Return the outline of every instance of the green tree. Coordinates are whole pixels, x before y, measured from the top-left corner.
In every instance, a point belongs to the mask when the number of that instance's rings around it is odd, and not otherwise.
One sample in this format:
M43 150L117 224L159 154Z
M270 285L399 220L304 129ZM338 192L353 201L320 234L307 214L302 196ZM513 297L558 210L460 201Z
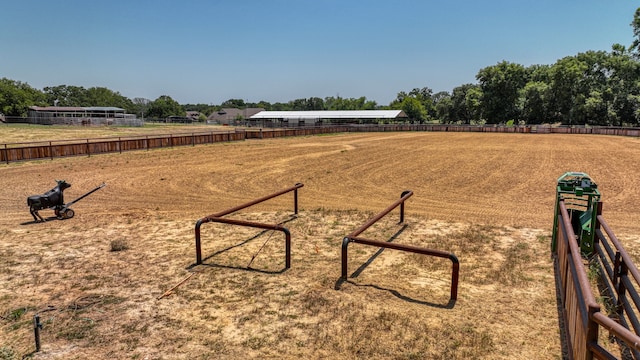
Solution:
M48 104L59 106L88 107L94 106L111 107L117 107L122 108L129 113L135 113L137 109L133 102L128 98L105 87L92 87L86 90L84 87L64 85L60 85L52 87L44 87L44 93Z
M118 92L116 92L104 87L92 87L86 90L85 99L86 102L81 106L118 107L124 109L128 113L134 113L136 109L132 101Z
M273 110L272 109L272 104L266 101L262 100L261 101L257 103L255 107L264 109L267 111Z
M549 87L545 82L539 81L529 81L521 91L520 97L521 105L521 113L522 119L528 124L541 124L548 120L548 99Z
M634 39L631 45L630 50L635 51L635 55L636 57L640 57L640 7L636 9L633 20L631 24L633 31Z
M584 98L584 74L587 70L587 65L579 60L575 57L566 57L557 61L551 69L550 73L551 80L549 92L550 96L550 119L554 120L559 119L563 124L572 125L578 123L577 114L577 106Z
M132 102L135 110L132 112L141 118L144 119L145 116L149 116L147 111L148 107L151 102L149 99L144 98L140 97L137 97L132 100Z
M17 116L26 117L30 106L46 106L45 96L41 91L33 88L26 83L12 80L3 77L0 81L0 113L9 116Z
M406 97L398 104L396 104L397 108L403 110L408 117L412 122L424 123L428 116L426 111L424 107L421 102L417 99L413 97Z
M155 100L149 103L147 111L148 117L154 118L163 119L170 116L185 116L186 113L180 104L167 95L163 95Z
M518 120L520 116L518 104L520 90L524 87L527 82L527 73L523 65L502 61L496 65L483 68L478 73L476 77L479 83L482 94L482 114L487 123L505 123L509 120Z
M453 113L453 104L451 95L447 92L443 92L435 93L434 98L436 110L436 115L440 122L445 123L451 123L455 121L455 117Z
M227 100L221 104L221 107L226 108L234 108L243 109L247 106L244 100L242 99L231 99Z
M451 97L450 122L460 122L466 124L479 121L481 117L482 103L482 92L479 86L475 84L464 84L453 89Z
M48 104L58 106L74 107L89 106L87 98L87 91L84 87L64 85L57 85L59 86L47 87L43 89Z

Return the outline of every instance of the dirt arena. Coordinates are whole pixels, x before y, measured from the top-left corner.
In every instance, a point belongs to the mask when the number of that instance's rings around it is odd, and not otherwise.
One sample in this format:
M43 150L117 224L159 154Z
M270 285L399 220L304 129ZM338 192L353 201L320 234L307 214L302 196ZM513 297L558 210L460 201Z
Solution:
M34 350L32 316L37 312L42 318L42 351L32 358L156 359L321 358L467 359L562 358L554 280L549 248L557 177L568 171L587 172L598 185L604 202L604 216L632 255L640 257L640 139L607 136L467 133L406 133L349 134L258 140L0 165L0 359L20 358ZM343 237L400 197L407 188L415 193L406 203L406 227L397 224L398 210L363 235L379 240L390 240L454 252L461 261L458 301L449 302L450 262L389 250L382 251L356 244L350 245L349 280L335 290L340 273L340 245ZM292 217L292 196L288 194L229 217L271 223L285 222L292 234L292 267L285 272L282 234L214 224L203 224L204 266L190 267L195 262L194 225L199 218L291 186L300 182L300 215ZM73 184L64 194L67 202L104 182L108 186L74 205L73 219L33 223L25 198L52 189L57 178ZM52 210L41 210L42 216L53 217ZM169 294L165 292L186 279Z

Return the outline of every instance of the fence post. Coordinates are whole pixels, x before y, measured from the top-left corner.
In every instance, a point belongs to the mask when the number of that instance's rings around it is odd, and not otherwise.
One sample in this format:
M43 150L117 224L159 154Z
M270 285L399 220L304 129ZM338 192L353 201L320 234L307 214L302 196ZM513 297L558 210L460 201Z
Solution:
M343 238L341 255L342 259L341 274L341 278L345 280L347 279L348 267L348 246L350 242L350 241L349 237L344 237L346 238Z
M40 329L42 328L42 324L40 323L40 319L39 314L35 314L33 320L34 330L35 344L36 348L36 352L38 352L41 350L40 333Z
M600 312L600 306L596 304L588 304L587 309L588 315L586 320L587 322L586 326L585 353L585 359L589 360L593 359L593 351L590 347L590 344L597 344L598 342L599 324L594 321L593 316L596 313Z
M400 219L399 223L404 223L404 213L405 203L403 200L400 205ZM411 192L410 190L406 190L401 193L401 198L402 198L406 195Z
M53 159L53 154L52 143L53 142L49 141L49 147L50 157L52 161Z

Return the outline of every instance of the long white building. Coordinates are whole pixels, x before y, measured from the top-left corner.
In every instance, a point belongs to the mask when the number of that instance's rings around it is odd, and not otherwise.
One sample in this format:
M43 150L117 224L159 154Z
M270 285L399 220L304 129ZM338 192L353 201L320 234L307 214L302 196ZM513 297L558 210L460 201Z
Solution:
M261 111L249 117L250 121L268 121L280 123L286 123L289 125L313 125L325 123L337 124L344 123L375 123L386 120L406 119L407 115L401 110L342 110L340 111Z

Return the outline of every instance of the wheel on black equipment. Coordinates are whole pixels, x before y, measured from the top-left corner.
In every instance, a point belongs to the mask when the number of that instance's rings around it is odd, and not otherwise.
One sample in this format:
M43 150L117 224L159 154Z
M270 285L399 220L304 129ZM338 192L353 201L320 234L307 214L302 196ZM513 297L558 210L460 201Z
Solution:
M75 214L74 210L68 208L66 209L65 209L63 214L64 216L64 218L68 219L72 218Z

